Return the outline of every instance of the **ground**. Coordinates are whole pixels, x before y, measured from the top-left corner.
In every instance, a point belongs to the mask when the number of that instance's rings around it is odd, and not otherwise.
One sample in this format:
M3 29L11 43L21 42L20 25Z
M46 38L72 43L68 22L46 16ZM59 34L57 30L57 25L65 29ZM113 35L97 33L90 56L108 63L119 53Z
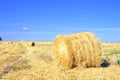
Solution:
M116 60L120 58L120 52L119 54L120 48L120 44L107 43L103 43L101 44L102 48L102 57L105 59L110 60L108 61L112 64L109 67L105 68L88 68L76 67L72 69L64 71L59 69L55 64L54 57L54 53L53 42L37 42L36 41L35 46L31 46L31 42L22 41L20 42L13 41L15 42L5 41L1 41L0 44L0 80L120 80L120 67L118 64L117 66Z

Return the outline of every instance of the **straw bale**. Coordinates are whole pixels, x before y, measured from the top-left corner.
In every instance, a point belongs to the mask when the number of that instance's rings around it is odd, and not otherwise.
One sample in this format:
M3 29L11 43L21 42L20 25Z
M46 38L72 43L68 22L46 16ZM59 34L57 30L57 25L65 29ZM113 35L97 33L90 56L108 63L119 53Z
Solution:
M99 41L93 33L89 32L81 32L83 33L79 33L65 36L61 35L57 36L54 42L55 52L55 59L59 67L60 67L62 66L65 70L67 66L67 70L68 69L78 66L83 67L100 67L101 59L101 47ZM69 63L69 65L66 64Z

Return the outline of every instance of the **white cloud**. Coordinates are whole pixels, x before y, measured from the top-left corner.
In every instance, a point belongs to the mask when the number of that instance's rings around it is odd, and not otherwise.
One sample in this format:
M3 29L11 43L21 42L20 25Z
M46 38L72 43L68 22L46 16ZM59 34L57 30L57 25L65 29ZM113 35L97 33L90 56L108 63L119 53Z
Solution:
M23 27L22 30L24 31L28 31L28 27Z

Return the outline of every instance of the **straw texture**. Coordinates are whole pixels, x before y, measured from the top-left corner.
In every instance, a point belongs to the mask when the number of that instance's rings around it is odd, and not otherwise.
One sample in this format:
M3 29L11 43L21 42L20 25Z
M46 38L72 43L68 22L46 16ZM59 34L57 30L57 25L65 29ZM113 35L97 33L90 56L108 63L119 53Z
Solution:
M101 47L99 41L93 33L89 32L81 32L83 33L79 33L65 36L62 35L58 35L55 40L54 42L55 54L55 59L58 66L61 67L65 69L69 69L77 66L82 67L100 67L101 59Z

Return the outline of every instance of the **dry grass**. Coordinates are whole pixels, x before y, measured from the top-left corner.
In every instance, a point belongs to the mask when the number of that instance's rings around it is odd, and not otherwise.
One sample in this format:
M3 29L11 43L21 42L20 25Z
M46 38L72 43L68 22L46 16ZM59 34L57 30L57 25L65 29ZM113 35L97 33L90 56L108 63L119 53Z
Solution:
M112 43L102 43L102 54L103 56L102 57L108 60L111 64L112 65L116 65L117 63L116 62L119 58L120 60L120 44Z
M46 41L46 43L36 42L36 46L34 47L26 46L26 44L19 43L13 44L9 44L9 42L0 42L0 80L120 80L120 67L116 65L111 65L110 67L106 68L84 68L76 67L76 68L65 71L60 71L55 65L55 63L53 57L54 52L53 43L48 43L48 45ZM109 44L102 44L103 53L105 54L107 47L108 48L109 48ZM116 47L116 49L120 49L120 45L116 44L110 44L110 49L112 49L112 47ZM30 44L32 43L30 42L26 42ZM108 53L106 53L106 54L110 54Z

